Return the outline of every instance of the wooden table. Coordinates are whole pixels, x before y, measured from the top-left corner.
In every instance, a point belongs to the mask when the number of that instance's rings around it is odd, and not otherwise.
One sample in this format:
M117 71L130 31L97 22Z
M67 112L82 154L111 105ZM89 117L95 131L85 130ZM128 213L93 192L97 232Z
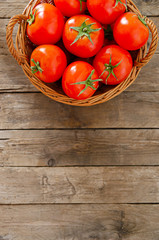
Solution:
M24 0L0 0L0 142L0 240L117 240L159 240L159 66L159 48L150 63L144 67L135 83L119 96L108 102L97 106L84 108L67 106L53 101L38 92L24 75L21 69L8 52L5 40L5 28L11 16L21 13L28 1ZM135 0L136 3L144 15L150 16L159 28L159 5L158 0Z

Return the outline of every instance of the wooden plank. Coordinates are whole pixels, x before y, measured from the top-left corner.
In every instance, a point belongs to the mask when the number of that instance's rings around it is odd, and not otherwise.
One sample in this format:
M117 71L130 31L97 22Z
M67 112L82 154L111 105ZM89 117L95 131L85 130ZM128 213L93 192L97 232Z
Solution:
M159 12L159 8L158 1L156 0L133 0L133 1L136 5L143 15L152 16L150 15L155 16L155 15L158 16Z
M159 165L159 130L137 130L132 130L58 130L40 131L35 130L21 131L22 130L14 131L0 131L0 166L40 166L70 166L113 165Z
M1 68L0 75L0 92L39 92L31 83L27 77L25 75L22 69L18 64L15 59L12 58L12 56L5 55L1 55L0 58L0 64Z
M90 240L94 239L99 240L117 240L121 239L128 240L155 240L159 239L159 219L158 215L159 209L159 205L105 205L56 205L12 206L0 206L1 219L0 220L0 239L6 240L10 240L14 239L19 240L39 240L43 239L52 240L59 240L63 239L68 240Z
M8 93L0 94L1 111L0 112L0 129L36 129L59 128L159 128L159 111L157 111L159 104L159 92L123 92L121 95L105 103L90 107L74 107L55 102L47 97L40 93L18 93L12 94Z
M0 167L0 204L22 204L55 203L159 203L159 191L158 187L159 183L159 167L84 167L75 167L37 168L32 167L30 168L18 167L20 168L13 167L6 168Z
M139 92L148 91L158 92L159 90L159 69L156 63L159 61L159 54L155 54L149 63L145 66L144 66L139 74L139 75L135 81L126 91L135 91Z
M1 81L0 88L0 92L13 92L11 91L18 92L39 92L30 82L24 74L21 68L13 58L10 54L7 47L5 37L6 39L6 31L5 27L8 23L8 19L0 19L0 36L1 34L0 43L0 63L1 67L0 76ZM159 72L158 65L155 63L159 61L159 54L156 54L152 59L150 63L143 68L139 75L134 84L129 87L126 91L159 91L159 80L158 82L159 76ZM159 18L152 18L152 19L156 24L159 29ZM158 45L157 53L159 53L159 47ZM14 35L15 37L15 32Z
M29 0L18 0L18 4L16 0L0 0L0 16L3 17L11 17L17 14L23 13L22 12L26 6L28 4ZM140 10L141 11L143 15L154 15L152 16L158 15L159 11L159 8L157 0L151 0L147 1L143 0L134 0L134 2Z
M0 37L1 35L0 42L0 64L1 68L0 75L0 92L6 92L6 91L10 92L14 91L19 92L19 91L23 92L28 91L34 92L35 91L39 92L38 91L30 82L23 72L22 68L20 67L16 61L11 55L8 49L6 42L6 27L8 23L9 20L7 19L0 19ZM17 27L16 28L13 34L13 39L15 38Z
M21 14L26 6L29 2L29 0L18 0L18 2L15 0L0 0L0 14L1 18L9 18L18 14Z

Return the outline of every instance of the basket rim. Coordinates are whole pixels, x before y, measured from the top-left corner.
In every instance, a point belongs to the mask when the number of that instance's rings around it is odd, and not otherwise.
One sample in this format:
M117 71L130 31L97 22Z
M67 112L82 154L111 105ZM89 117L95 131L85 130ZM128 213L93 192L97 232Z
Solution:
M146 56L147 47L147 43L141 48L139 50L131 72L126 80L115 86L111 90L107 90L103 93L99 93L87 99L83 100L76 100L58 92L54 89L48 86L34 75L31 72L30 66L28 61L27 52L25 46L26 23L26 19L28 18L31 8L38 4L39 4L40 0L30 0L30 1L25 8L22 15L18 15L14 17L9 21L13 26L10 26L10 28L12 27L12 31L15 24L15 17L17 23L19 20L19 26L16 37L16 46L17 50L14 49L13 41L11 38L13 33L7 29L8 30L7 41L9 49L18 62L21 66L25 74L29 79L34 86L45 95L54 100L68 105L77 106L90 106L105 102L115 97L121 93L133 83L137 77L142 67L148 63L154 54L157 47L158 40L158 36L157 29L154 23L148 18L145 19L146 22L152 35L152 40L149 51ZM136 13L142 17L142 15L139 10L135 4L132 0L127 0L128 10ZM14 18L14 23L11 22ZM17 52L15 54L14 50ZM107 88L107 86L104 87ZM99 91L101 90L96 90Z

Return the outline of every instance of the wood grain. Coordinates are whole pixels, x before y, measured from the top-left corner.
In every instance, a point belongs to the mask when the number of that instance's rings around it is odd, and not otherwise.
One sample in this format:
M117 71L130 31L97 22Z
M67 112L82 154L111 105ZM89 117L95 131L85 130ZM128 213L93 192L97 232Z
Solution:
M100 205L51 205L21 206L0 206L0 212L1 216L0 223L0 239L5 240L10 240L14 239L19 240L39 240L43 239L52 240L93 240L118 240L122 239L127 240L159 240L159 223L158 219L159 205L106 205L102 204Z
M18 2L15 0L0 0L0 17L3 18L9 18L15 15L20 14L21 14L26 6L29 2L29 0L18 0Z
M22 204L55 203L159 203L159 167L81 167L70 167L42 168L41 167L37 168L32 167L30 168L14 168L6 168L0 167L0 204Z
M16 0L0 0L0 16L3 17L8 18L6 17L11 17L14 15L22 13L22 12L26 6L28 4L29 0L18 0L18 5ZM156 14L158 17L159 9L158 0L134 0L134 2L137 6L142 12L143 15L151 15L155 16Z
M61 128L132 128L159 128L159 111L156 110L159 108L159 92L123 92L121 95L108 102L91 107L74 107L55 102L47 97L40 93L17 93L13 94L6 93L0 94L1 111L0 112L0 129L34 129Z
M0 166L8 167L9 166L51 166L86 166L97 165L95 166L104 165L159 165L159 130L138 130L134 129L134 130L71 130L55 130L39 131L35 130L19 131L0 131Z
M159 240L159 219L158 215L159 209L159 157L159 114L158 110L159 104L159 72L158 68L159 54L159 48L150 63L143 69L134 84L119 96L107 103L88 108L72 107L55 102L38 92L25 76L22 70L11 56L7 49L5 37L5 28L8 22L8 18L22 12L29 0L0 0L0 121L0 236L0 240L39 240L43 239L54 240ZM159 29L159 9L158 0L134 0L143 14L153 16L152 19ZM123 165L113 167L108 165ZM144 167L140 165L149 165ZM13 35L15 36L16 28Z
M5 55L0 55L0 64L1 68L0 73L0 92L39 92L31 83L29 80L25 75L22 69L18 64L15 59L11 56Z
M143 15L152 16L150 15L156 16L154 15L158 16L159 12L159 9L158 0L133 0L133 1L139 9Z

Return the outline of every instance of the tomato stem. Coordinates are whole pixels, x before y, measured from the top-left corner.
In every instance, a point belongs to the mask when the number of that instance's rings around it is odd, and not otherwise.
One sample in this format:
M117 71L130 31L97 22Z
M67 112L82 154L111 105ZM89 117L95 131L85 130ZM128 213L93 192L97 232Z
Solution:
M92 23L87 25L86 22L86 21L90 19L86 19L81 25L82 26L76 27L71 27L69 28L78 32L78 34L74 41L72 42L70 46L77 42L81 37L86 36L90 41L93 45L94 45L90 35L90 33L95 32L101 30L101 28L96 29L92 29L91 26L97 23Z
M146 16L143 18L138 15L138 19L147 27L147 24L145 20L146 18Z
M123 4L125 7L127 12L127 5L120 0L116 0L115 6L112 8L115 8L118 4L119 3Z
M82 11L82 2L86 2L86 0L79 0L80 4L80 11Z
M32 73L34 74L39 71L41 74L43 71L44 70L40 67L40 63L37 61L36 63L34 59L31 59L31 60L35 65L36 66L31 66Z
M79 96L89 87L90 87L94 90L98 90L93 86L94 82L102 81L102 79L92 79L94 80L91 79L95 71L94 69L93 69L90 74L85 81L73 83L69 85L76 85L81 84L85 85L84 89L77 95Z
M30 17L27 21L29 24L29 26L32 25L35 20L35 15L37 11L36 9L33 15L32 9L31 7L30 16Z
M110 55L110 57L109 64L105 63L107 64L104 64L105 68L101 75L100 74L100 78L107 70L108 74L108 77L107 75L105 82L107 86L107 81L111 74L118 80L118 79L115 74L114 71L114 69L120 65L122 61L122 60L118 63L116 65L112 65L111 61L112 63L112 55Z

